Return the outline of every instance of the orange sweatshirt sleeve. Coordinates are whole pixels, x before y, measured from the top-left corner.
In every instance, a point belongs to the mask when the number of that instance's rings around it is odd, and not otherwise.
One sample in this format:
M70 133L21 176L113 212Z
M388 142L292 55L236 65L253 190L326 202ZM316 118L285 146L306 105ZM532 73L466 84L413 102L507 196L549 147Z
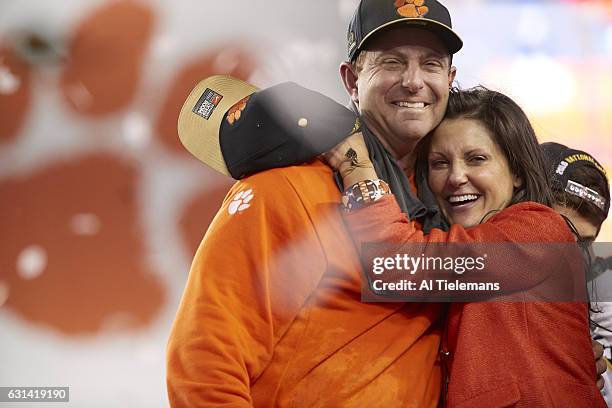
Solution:
M347 224L358 247L363 249L363 245L375 243L391 243L394 251L403 246L413 248L420 242L422 252L426 254L444 248L444 244L477 244L460 246L467 251L474 251L465 255L482 256L484 247L495 255L487 258L487 279L499 282L502 289L501 293L509 293L528 289L534 287L551 278L557 279L571 267L572 276L561 276L566 281L565 286L567 296L583 293L576 288L583 273L582 259L574 238L562 217L549 207L531 202L519 203L499 212L484 223L467 229L460 225L452 225L448 232L434 229L427 235L417 228L400 209L394 197L389 195L370 205L344 215ZM469 277L470 273L463 275L452 275L458 278ZM372 264L370 259L365 259L366 264Z
M265 369L272 356L275 344L281 338L316 286L325 268L324 257L313 226L300 198L288 182L276 169L246 179L233 187L206 234L194 258L187 283L169 339L167 353L167 382L170 404L174 407L252 407L250 388Z

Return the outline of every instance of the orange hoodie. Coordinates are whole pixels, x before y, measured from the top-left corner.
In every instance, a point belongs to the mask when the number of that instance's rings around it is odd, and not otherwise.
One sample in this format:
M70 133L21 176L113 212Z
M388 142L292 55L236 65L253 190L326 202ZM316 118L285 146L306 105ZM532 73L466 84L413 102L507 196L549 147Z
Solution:
M248 407L436 407L441 388L441 370L437 359L440 340L440 305L433 303L361 303L361 268L357 250L344 224L339 206L340 195L328 167L317 161L311 164L267 171L239 181L230 191L196 254L168 345L167 381L170 402L173 407L219 406Z

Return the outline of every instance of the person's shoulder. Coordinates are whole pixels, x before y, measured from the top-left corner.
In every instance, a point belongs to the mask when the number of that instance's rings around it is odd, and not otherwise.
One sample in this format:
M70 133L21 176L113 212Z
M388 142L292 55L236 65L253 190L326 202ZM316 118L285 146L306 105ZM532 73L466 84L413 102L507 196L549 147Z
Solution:
M337 194L338 190L333 179L333 172L329 167L319 160L315 160L298 166L285 167L267 170L247 177L237 182L232 188L228 197L241 191L252 189L268 199L277 199L290 193L299 196L310 195L314 194L324 196Z
M320 179L328 182L333 173L330 167L324 164L321 160L315 159L315 160L299 165L278 168L267 170L247 177L241 180L245 182L269 184L267 183L278 182L284 180L299 180L312 177L313 181Z
M316 160L302 165L273 169L258 173L237 181L230 189L223 202L220 212L233 215L251 208L249 213L258 212L262 214L280 213L294 210L296 206L304 207L307 211L320 203L329 202L339 202L340 193L334 181L333 174L330 168L319 160Z
M574 238L564 218L552 208L548 206L539 203L527 201L515 204L510 206L493 218L500 219L513 217L519 217L521 223L527 228L532 228L548 236L554 240L559 240L573 242Z
M525 201L510 206L504 211L511 212L530 212L546 214L555 213L555 212L551 207L535 202L529 201Z

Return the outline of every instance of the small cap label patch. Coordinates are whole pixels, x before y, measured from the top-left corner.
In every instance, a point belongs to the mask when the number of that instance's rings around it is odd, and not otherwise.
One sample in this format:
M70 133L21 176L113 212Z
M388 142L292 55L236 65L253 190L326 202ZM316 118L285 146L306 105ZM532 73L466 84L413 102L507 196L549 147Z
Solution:
M226 119L230 125L232 125L239 120L242 114L242 111L246 108L248 100L250 99L250 95L239 101L230 108L226 117Z
M347 38L348 44L348 52L351 53L353 49L357 46L355 39L355 35L353 31L350 31L348 34Z
M208 88L207 88L197 102L192 111L207 120L209 119L213 112L220 102L223 96Z
M397 9L398 14L403 17L414 18L424 17L429 11L429 8L425 4L425 0L395 0L394 5Z
M560 175L563 175L565 171L568 166L568 163L565 161L561 161L558 166L556 170L556 173Z

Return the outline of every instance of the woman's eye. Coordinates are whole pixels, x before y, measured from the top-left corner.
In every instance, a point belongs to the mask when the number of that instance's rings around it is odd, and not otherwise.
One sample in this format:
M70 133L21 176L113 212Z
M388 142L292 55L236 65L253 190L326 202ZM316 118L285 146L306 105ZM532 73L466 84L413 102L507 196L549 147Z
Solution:
M448 162L445 160L431 160L429 164L429 167L433 169L440 169L444 168L448 166Z
M470 162L476 164L478 164L486 161L486 157L481 155L477 155L479 156L474 156L469 159Z

